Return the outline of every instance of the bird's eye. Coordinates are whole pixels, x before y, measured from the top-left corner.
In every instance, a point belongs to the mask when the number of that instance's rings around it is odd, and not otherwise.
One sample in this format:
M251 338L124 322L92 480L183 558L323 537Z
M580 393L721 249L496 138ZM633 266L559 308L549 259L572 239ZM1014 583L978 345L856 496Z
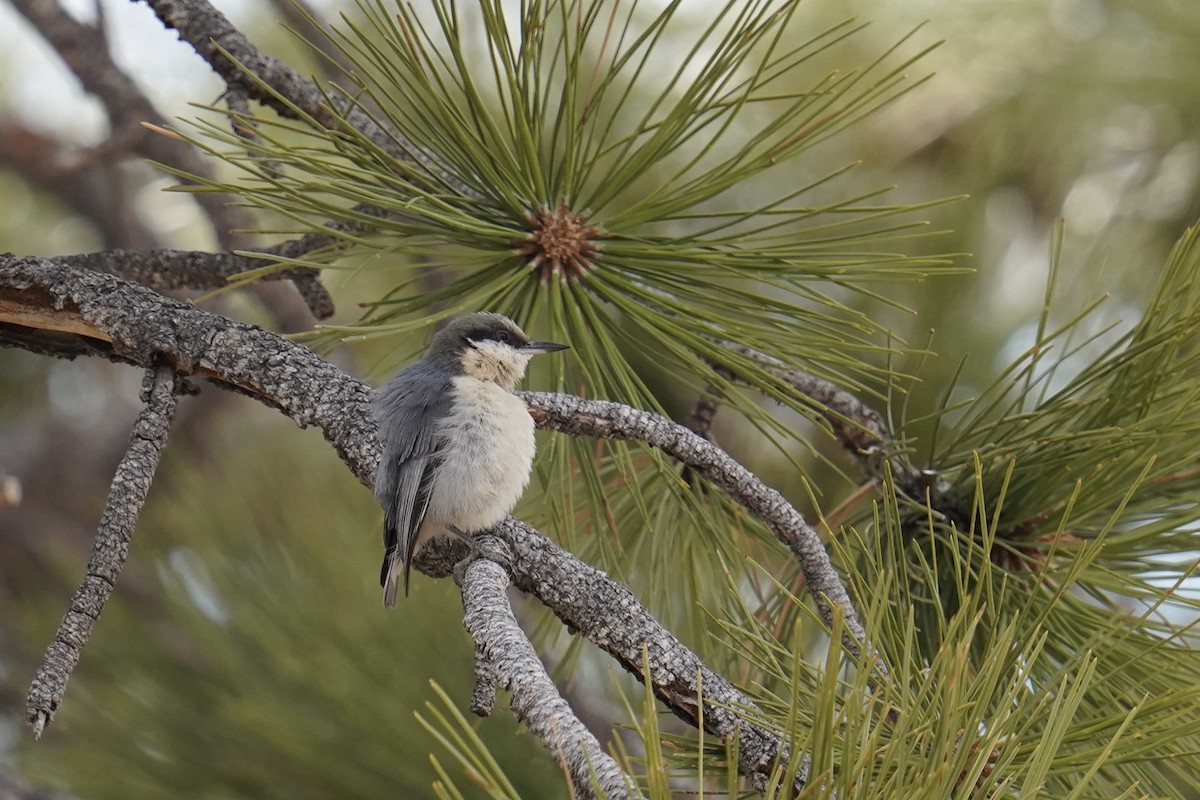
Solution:
M510 338L509 332L503 330L496 333L495 339L500 342L508 342Z

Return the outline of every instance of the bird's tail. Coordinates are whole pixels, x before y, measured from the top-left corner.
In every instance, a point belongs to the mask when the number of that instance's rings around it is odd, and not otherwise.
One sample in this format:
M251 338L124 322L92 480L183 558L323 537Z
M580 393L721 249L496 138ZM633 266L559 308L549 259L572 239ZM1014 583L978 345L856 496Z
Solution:
M384 592L383 598L384 606L390 608L396 605L400 573L403 571L403 561L398 548L389 548L383 561L381 572L381 582Z

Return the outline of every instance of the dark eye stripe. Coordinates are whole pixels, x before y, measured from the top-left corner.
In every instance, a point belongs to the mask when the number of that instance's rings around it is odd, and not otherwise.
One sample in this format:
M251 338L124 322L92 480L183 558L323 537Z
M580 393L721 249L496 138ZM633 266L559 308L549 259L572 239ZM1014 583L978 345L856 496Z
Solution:
M520 337L509 331L501 329L480 328L471 331L463 338L470 341L484 341L489 340L503 342L513 342L518 345L524 344Z

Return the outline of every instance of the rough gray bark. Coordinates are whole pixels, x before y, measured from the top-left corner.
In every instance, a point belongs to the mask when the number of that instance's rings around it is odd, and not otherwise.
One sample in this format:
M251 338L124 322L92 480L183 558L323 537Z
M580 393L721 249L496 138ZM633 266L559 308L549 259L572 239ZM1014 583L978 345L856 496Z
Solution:
M371 389L310 351L268 331L208 312L187 303L166 298L150 289L110 275L76 268L44 259L0 255L0 341L47 354L73 357L89 353L145 367L161 358L182 374L212 379L225 387L244 393L284 412L302 427L319 426L360 480L372 481L378 453L368 407ZM44 337L30 337L30 328L40 328L58 332Z
M643 797L641 793L597 740L576 717L551 680L532 645L517 623L505 593L512 579L501 563L509 561L507 544L491 536L476 537L475 549L481 556L469 560L461 571L460 584L464 609L464 624L476 644L476 687L473 709L477 714L486 715L491 711L492 687L497 686L510 692L510 704L515 716L556 755L566 770L577 798L619 800Z
M61 704L70 675L111 594L128 555L129 544L140 512L144 504L166 442L169 427L176 408L176 375L169 366L148 367L143 386L145 406L134 425L129 446L115 472L107 502L97 530L86 573L38 669L27 699L26 718L38 738Z
M295 343L273 333L162 296L148 288L116 277L37 258L0 255L0 343L69 358L87 354L142 366L168 364L183 375L204 378L283 411L301 426L317 425L353 473L367 486L372 485L380 453L370 409L371 388ZM697 724L700 687L712 705L705 703L705 727L724 741L735 735L739 744L739 768L759 786L788 758L787 745L730 708L755 708L748 698L711 670L658 623L628 591L516 520L508 519L493 532L506 542L514 557L506 565L518 587L538 597L563 620L611 654L641 679L643 644L649 646L651 689L677 716ZM444 575L464 553L451 542L449 550L427 547L415 566L441 565L433 572ZM628 633L615 630L614 620L630 626ZM803 787L803 769L796 776L796 789ZM595 426L591 419L580 422L581 429ZM544 395L553 406L556 395Z
M267 266L272 262L251 256L225 252L186 251L162 248L137 250L108 250L90 253L55 256L53 260L66 265L110 273L159 291L182 289L218 289L228 287L230 279L242 273ZM294 281L316 319L328 319L334 312L332 299L319 283L320 291L310 294L311 282L318 278L318 270L310 268L294 267L264 275L263 280L289 280ZM290 254L296 248L292 240L274 248L264 248L261 252L272 255L285 248Z

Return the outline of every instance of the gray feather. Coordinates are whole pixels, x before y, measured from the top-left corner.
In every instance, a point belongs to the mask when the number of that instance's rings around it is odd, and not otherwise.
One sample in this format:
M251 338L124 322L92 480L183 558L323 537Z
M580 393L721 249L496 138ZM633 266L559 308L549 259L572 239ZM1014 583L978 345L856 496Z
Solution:
M437 432L437 422L450 411L452 374L442 366L421 361L405 369L377 392L373 405L383 451L375 485L375 496L385 510L384 537L386 552L381 571L381 582L385 591L385 605L394 605L400 569L403 565L406 593L418 533L427 511L431 476L439 461L443 442Z

